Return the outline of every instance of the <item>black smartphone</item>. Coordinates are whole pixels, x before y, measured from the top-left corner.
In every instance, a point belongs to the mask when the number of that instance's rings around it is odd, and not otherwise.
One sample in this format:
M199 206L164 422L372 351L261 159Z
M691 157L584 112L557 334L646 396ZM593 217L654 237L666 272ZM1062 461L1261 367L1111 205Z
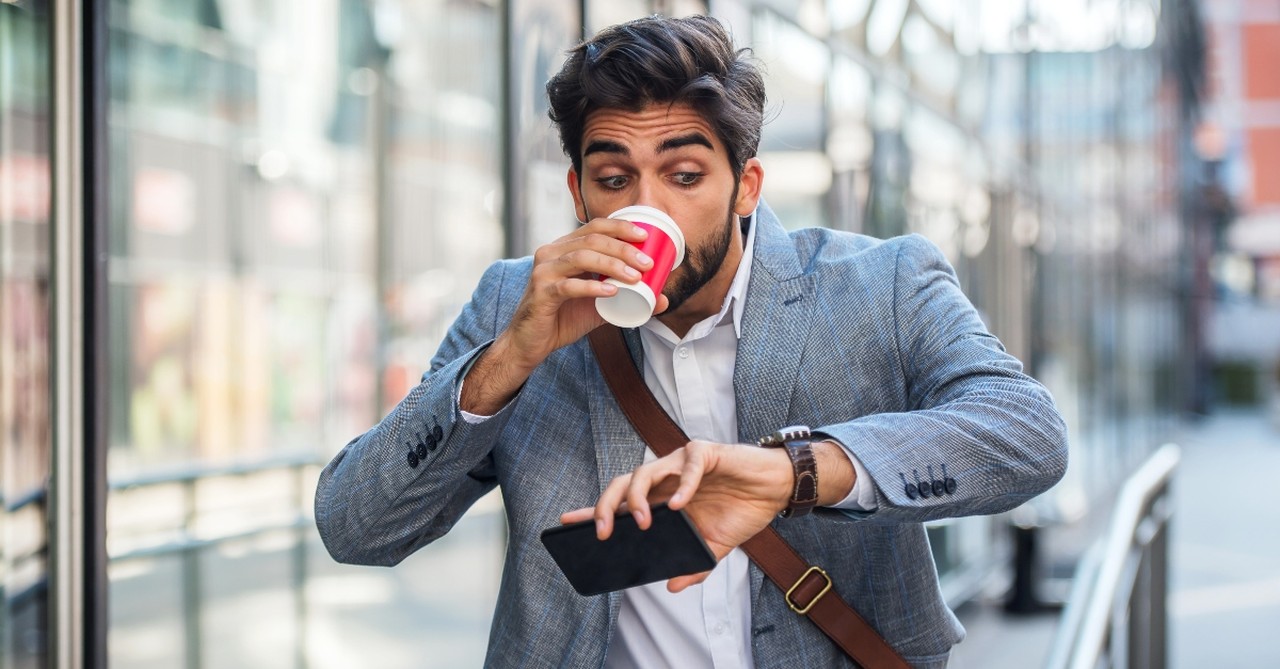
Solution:
M640 530L630 513L619 514L615 519L613 534L605 541L597 540L594 520L548 528L541 533L542 542L573 587L582 595L596 595L710 570L716 565L715 557L684 512L669 509L665 503L651 506L652 522L649 530Z

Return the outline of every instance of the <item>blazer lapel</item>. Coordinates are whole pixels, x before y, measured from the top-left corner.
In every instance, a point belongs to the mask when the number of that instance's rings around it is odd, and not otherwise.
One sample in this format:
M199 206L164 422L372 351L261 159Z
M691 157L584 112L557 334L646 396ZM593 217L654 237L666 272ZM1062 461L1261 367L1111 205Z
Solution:
M813 278L804 274L792 242L770 210L762 203L756 220L755 260L748 289L734 373L739 439L749 442L787 425L800 362L805 349L816 298Z
M748 289L734 373L739 439L748 443L789 424L791 402L816 300L815 283L812 277L804 274L793 243L771 210L762 201L756 215L754 262ZM764 578L763 572L752 562L750 569L751 593L754 611L761 611L758 602Z

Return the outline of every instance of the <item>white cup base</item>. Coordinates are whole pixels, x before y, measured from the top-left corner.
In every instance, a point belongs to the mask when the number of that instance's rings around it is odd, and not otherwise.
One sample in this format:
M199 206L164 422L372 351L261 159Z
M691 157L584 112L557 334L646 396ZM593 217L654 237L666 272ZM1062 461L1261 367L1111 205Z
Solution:
M656 298L649 286L642 283L626 284L614 279L609 279L605 282L616 286L618 290L615 296L596 298L596 310L608 322L618 327L629 328L639 327L651 319L656 303Z

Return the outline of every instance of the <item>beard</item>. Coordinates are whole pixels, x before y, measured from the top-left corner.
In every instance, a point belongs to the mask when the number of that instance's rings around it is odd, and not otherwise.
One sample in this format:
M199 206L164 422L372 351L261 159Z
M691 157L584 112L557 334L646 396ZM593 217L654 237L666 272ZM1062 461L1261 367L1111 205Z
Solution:
M736 186L725 221L718 235L707 244L697 249L690 249L681 267L672 276L664 293L668 297L669 305L666 314L675 312L714 277L722 266L731 242L734 214L732 210L732 203L736 197Z

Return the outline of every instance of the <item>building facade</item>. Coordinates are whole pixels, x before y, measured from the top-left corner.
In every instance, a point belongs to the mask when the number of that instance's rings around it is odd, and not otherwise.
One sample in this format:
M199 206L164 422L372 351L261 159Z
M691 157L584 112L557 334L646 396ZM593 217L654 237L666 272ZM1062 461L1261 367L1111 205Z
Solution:
M1188 87L1177 67L1196 13L1190 2L643 0L7 0L0 5L0 301L0 667L448 667L480 663L501 567L505 529L500 497L486 497L443 539L390 570L341 566L327 558L309 514L318 469L344 444L373 424L414 385L489 261L528 252L576 225L563 183L567 163L547 117L543 85L573 44L607 24L652 13L716 15L765 67L770 101L760 156L766 172L765 198L789 226L825 226L880 236L920 232L942 247L991 329L1055 394L1072 432L1072 469L1056 490L1008 516L947 521L929 531L947 599L958 605L1010 565L1009 528L1071 526L1101 512L1116 483L1162 439L1185 390L1183 183Z

